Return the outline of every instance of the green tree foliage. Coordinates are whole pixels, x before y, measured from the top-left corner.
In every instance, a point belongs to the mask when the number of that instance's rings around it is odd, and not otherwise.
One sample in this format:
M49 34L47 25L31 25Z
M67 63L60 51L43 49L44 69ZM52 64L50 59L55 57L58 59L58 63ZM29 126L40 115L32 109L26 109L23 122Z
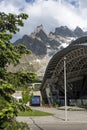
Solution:
M3 13L5 12L0 12L0 32L4 32L7 31L5 32L9 31L11 33L15 33L19 31L19 26L23 26L24 25L23 20L23 19L27 19L28 17L28 15L23 13L19 14L20 15L15 15L10 13L8 14ZM7 35L7 37L8 37L8 36Z
M20 71L16 73L12 73L10 71L6 76L5 74L6 77L5 78L10 82L8 83L14 84L14 87L17 88L23 87L25 89L26 88L27 89L28 88L30 83L33 83L36 79L37 77L35 73L31 72L26 72Z
M27 50L25 46L20 44L19 46L15 46L15 51L20 54L25 54L23 53L30 54L31 54L31 51Z
M29 129L25 124L23 124L16 122L15 118L14 118L17 114L18 108L23 109L23 106L19 104L15 101L11 95L14 93L14 83L9 81L7 77L8 76L9 78L9 75L6 70L6 67L11 63L15 65L19 63L19 59L21 58L21 54L26 53L30 53L30 52L26 50L26 48L22 46L16 47L13 46L10 41L12 37L12 33L13 34L19 31L19 27L24 25L23 20L27 19L28 17L28 15L23 13L18 15L11 14L6 14L1 12L0 15L0 129L7 130L22 130ZM26 126L26 128L24 127Z
M32 99L33 95L33 93L30 93L30 89L28 87L26 90L22 92L22 101L25 105L26 104Z

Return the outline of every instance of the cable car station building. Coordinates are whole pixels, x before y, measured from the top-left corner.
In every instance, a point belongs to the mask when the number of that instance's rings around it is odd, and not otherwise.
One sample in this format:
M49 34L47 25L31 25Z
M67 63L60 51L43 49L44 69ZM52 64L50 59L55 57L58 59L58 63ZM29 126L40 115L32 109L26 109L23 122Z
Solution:
M64 105L64 69L64 57L66 57L66 78L67 96L67 101L68 105L72 105L87 106L87 37L82 37L72 42L71 43L69 46L62 50L58 52L53 56L48 65L46 69L45 73L41 87L41 90L42 98L46 104L55 104L55 103L60 105Z

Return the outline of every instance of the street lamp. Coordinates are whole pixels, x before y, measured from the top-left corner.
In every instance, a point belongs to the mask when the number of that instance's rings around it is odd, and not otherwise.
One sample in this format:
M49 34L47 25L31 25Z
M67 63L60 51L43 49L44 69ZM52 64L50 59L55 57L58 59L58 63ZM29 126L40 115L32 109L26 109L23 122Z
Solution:
M67 121L67 96L66 83L66 57L64 57L64 84L65 96L65 121Z

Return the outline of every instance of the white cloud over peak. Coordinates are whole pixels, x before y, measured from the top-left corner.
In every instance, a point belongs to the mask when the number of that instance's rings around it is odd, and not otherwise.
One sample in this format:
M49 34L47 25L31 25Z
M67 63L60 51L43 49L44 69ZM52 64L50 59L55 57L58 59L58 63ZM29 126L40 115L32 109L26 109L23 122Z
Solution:
M25 0L12 0L6 1L8 0L2 0L0 4L0 8L2 12L11 13L19 13L24 12L29 14L29 18L26 22L25 20L25 25L20 31L18 34L21 36L25 34L30 34L35 28L37 26L41 24L43 25L48 32L51 31L53 31L55 27L62 26L60 25L68 26L73 29L77 26L80 26L82 28L87 28L87 17L86 19L87 12L87 8L86 10L87 4L87 0L34 0L34 2L33 3ZM19 37L18 35L15 36L17 36Z

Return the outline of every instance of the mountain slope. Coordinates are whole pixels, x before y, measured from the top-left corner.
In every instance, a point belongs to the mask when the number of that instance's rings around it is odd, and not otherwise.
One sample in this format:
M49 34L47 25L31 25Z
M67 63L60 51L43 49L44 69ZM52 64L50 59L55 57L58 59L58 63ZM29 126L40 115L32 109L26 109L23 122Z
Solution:
M51 32L47 34L43 27L43 25L39 25L41 26L37 26L34 32L33 32L29 35L25 35L20 39L19 39L13 43L15 44L13 45L17 45L22 44L26 46L28 50L29 48L35 55L39 55L39 56L43 55L43 56L47 55L50 56L56 53L56 52L70 44L71 41L78 37L84 36L87 35L87 32L85 32L79 27L77 27L73 30L70 29L66 26L62 26L55 28L55 31L53 32Z
M42 25L39 26L38 26L34 32L29 35L25 35L20 39L19 39L13 44L16 45L22 44L24 45L28 48L26 49L30 49L35 55L53 55L53 53L54 53L59 50L59 49L63 47L62 45L66 43L67 45L67 43L70 44L67 42L71 41L71 38L67 37L66 38L64 32L66 31L62 31L66 28L60 27L60 29L56 28L54 33L50 32L49 34L46 33ZM58 30L60 31L62 28L63 30L59 33L58 34ZM68 34L70 34L70 30L68 28ZM69 36L73 36L71 35L66 35ZM72 32L71 33L72 35Z
M54 32L50 32L49 34L46 33L42 25L39 25L34 32L29 35L25 35L20 39L19 39L13 44L15 45L22 44L26 46L28 50L29 49L34 53L31 55L23 55L22 59L21 60L19 65L15 67L11 65L9 66L8 71L16 72L19 71L23 70L24 71L31 71L36 72L39 79L42 79L47 65L51 57L58 51L63 48L64 48L70 44L72 40L76 39L76 37L84 36L87 35L87 32L84 32L80 27L76 27L75 30L72 31L72 30L65 26L57 27Z

